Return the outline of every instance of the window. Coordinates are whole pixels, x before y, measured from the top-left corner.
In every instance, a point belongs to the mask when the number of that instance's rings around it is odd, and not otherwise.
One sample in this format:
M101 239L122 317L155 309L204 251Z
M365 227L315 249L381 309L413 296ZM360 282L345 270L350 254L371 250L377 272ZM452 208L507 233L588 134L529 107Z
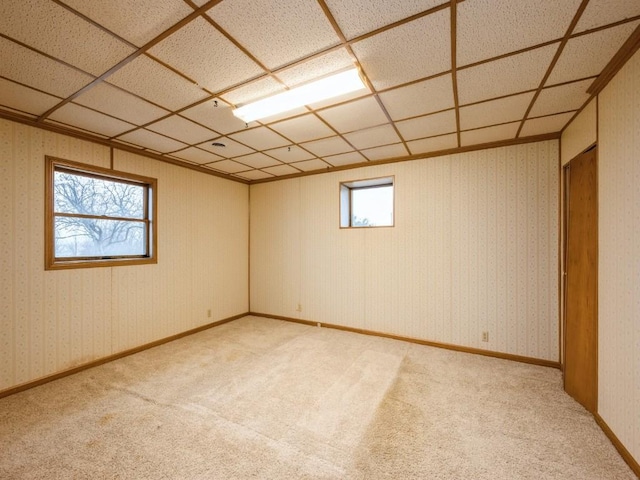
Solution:
M52 269L157 263L155 210L156 200L156 180L127 173L119 172L46 156L46 226L45 269Z
M341 228L385 227L394 225L394 177L389 177L340 183L340 207L341 217L340 222Z

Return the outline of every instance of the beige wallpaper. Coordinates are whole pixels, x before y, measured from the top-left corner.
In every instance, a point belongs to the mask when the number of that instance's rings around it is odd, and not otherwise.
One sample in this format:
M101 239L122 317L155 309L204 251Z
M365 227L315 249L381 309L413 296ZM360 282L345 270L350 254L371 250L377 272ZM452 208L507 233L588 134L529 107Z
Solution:
M108 167L110 157L109 148L0 119L0 252L0 326L0 390L17 385L214 321L246 312L248 307L248 187L125 152L115 151L115 168L158 178L158 241L159 261L158 265L49 271L44 272L44 156L48 155Z
M563 133L561 140L561 157L563 166L596 142L596 128L597 102L594 98L566 128Z
M306 177L251 186L251 311L292 317L550 360L558 361L558 186L559 142L549 141ZM339 229L339 182L384 176L395 175L396 197L395 228ZM489 343L481 342L482 331L489 331Z
M640 463L640 153L640 95L638 79L640 79L640 51L623 68L599 96L599 146L598 159L599 189L599 272L598 295L599 319L599 390L598 409L600 414L636 460Z

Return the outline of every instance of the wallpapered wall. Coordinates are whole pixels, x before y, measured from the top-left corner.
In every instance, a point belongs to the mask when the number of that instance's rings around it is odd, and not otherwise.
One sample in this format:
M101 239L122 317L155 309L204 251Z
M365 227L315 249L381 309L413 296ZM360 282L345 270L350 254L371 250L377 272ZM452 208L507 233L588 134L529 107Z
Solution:
M559 141L548 141L305 177L251 186L251 311L297 318L550 360L558 362L558 233ZM339 229L339 182L395 175L395 228ZM482 331L489 331L488 343L481 341Z
M44 156L48 155L109 168L110 153L107 147L0 119L0 252L0 364L0 390L17 385L215 321L246 312L248 307L248 187L243 185L117 150L113 153L115 169L158 178L158 265L44 271Z

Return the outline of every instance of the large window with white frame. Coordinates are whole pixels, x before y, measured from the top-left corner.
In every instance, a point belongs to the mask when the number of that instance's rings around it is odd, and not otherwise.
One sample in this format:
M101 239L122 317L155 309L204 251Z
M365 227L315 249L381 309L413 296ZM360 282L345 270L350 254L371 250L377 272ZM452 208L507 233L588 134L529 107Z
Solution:
M157 180L155 179L46 156L45 269L54 269L157 263L157 233L156 210Z
M385 227L394 226L394 177L379 178L346 182L340 183L340 228Z

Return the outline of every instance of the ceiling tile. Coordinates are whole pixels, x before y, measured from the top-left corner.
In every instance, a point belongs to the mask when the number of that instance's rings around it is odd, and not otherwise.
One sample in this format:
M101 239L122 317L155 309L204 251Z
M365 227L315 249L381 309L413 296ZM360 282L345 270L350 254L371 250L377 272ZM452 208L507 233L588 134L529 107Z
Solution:
M195 147L190 147L183 150L173 153L172 156L199 164L209 163L217 161L222 160L222 157Z
M276 176L280 176L294 174L299 173L301 171L289 165L278 165L280 166L269 167L262 170L269 173L270 173Z
M188 146L181 142L168 138L157 133L142 129L139 129L118 137L118 140L122 140L128 142L153 150L163 153L172 152L186 148Z
M457 80L459 99L461 105L538 88L560 43L550 45L469 68L458 70L457 75Z
M384 124L389 121L374 96L368 97L330 108L317 112L320 116L339 132L344 133L364 129L376 125Z
M575 112L568 112L561 114L530 119L525 122L520 134L520 138L530 136L558 132L573 118Z
M36 115L38 116L44 113L52 107L60 102L60 99L4 79L0 77L0 106L11 108L11 109Z
M350 54L343 48L339 49L311 59L294 66L286 68L277 72L276 76L288 86L291 87L314 80L322 77L355 66L354 61Z
M232 2L226 1L217 5L207 13L213 19L270 69L276 68L339 43L339 39L318 3L305 0L281 0L277 2L269 0L236 0Z
M308 114L302 116L276 123L270 125L270 127L294 142L299 143L311 140L327 137L334 135L333 131L316 116L312 114Z
M392 87L401 84L440 73L451 69L450 18L450 11L446 9L386 31L353 44L352 48L360 61L367 76L378 90Z
M208 141L198 145L198 147L227 158L232 158L238 156L246 155L254 152L254 150L227 137L221 137L216 139L212 142ZM225 147L216 147L211 144L214 143L221 143L225 145Z
M227 88L262 74L263 70L237 47L204 19L200 16L149 50L150 53L180 71L203 87L213 92L221 91Z
M438 113L405 121L397 122L396 126L405 140L409 140L434 136L449 133L456 131L456 117L454 109Z
M133 48L54 2L47 0L3 0L0 4L0 32L23 43L94 75L99 75L135 51Z
M239 157L235 157L234 160L245 165L249 167L258 169L261 168L273 166L281 164L281 162L272 158L267 155L258 152L245 156Z
M351 39L422 12L447 2L443 0L414 0L393 1L384 2L382 9L380 4L369 0L351 0L347 2L340 0L327 0L327 4L344 35L349 39Z
M460 3L457 7L457 20L456 24L457 36L457 61L459 67L553 40L560 40L565 34L582 0L564 0L560 1L538 0L474 0Z
M397 143L401 141L401 140L392 125L383 125L354 132L344 135L347 140L358 149L362 149Z
M176 110L196 102L208 96L206 92L187 80L145 55L141 55L110 76L107 81L171 110Z
M393 120L397 120L427 114L455 107L454 106L453 86L451 74L447 74L429 80L394 89L384 92L379 95L389 114Z
M576 33L595 28L640 15L640 3L636 0L590 0L577 25L574 31Z
M275 132L265 127L259 127L241 131L237 133L230 135L230 137L239 142L249 146L258 150L264 150L278 147L289 144L290 142Z
M112 137L129 130L135 127L135 126L126 122L119 120L72 103L68 103L53 112L48 118L53 120L107 136Z
M231 106L218 99L211 99L181 112L180 115L189 118L218 132L224 134L241 130L245 128L245 123L233 115Z
M307 150L320 157L353 151L353 148L348 143L338 136L315 141L300 145Z
M635 29L640 22L636 21L608 29L570 39L567 43L545 85L550 85L588 77L598 75Z
M462 130L466 130L485 126L511 122L517 120L521 120L524 116L529 106L534 95L534 92L530 92L521 94L462 107L459 109L460 117L460 126Z
M310 160L304 161L293 164L294 167L306 172L308 171L323 170L330 168L330 165L323 161L319 159L312 159Z
M536 101L528 117L534 117L575 110L579 109L591 97L586 92L587 88L593 83L593 79L590 79L582 81L543 89Z
M242 172L233 175L235 176L243 178L247 180L259 180L267 178L272 178L274 175L258 170L250 170L252 171Z
M285 147L266 151L267 154L285 163L290 163L298 161L306 160L314 158L314 156L308 152L297 146L293 145Z
M143 125L170 113L166 110L156 106L138 97L106 83L102 83L94 86L75 99L74 102L103 112L137 125Z
M183 0L111 0L107 2L79 0L62 0L68 5L77 11L90 18L126 40L140 47L148 42L194 11Z
M456 148L458 147L457 134L450 134L418 140L412 141L407 143L410 151L414 155L450 149Z
M285 90L284 86L272 77L266 77L225 93L220 96L228 103L238 106Z
M2 61L0 65L1 75L7 78L60 97L66 98L91 82L94 78L46 57L0 36L0 57Z
M224 160L208 165L208 167L225 173L235 173L244 171L248 170L246 166L236 162L232 160Z
M367 159L362 155L358 152L351 152L325 157L324 160L330 164L335 167L362 163L366 163Z
M503 140L507 140L515 138L520 122L516 122L508 124L494 126L461 132L461 146L465 146L489 143Z
M219 135L191 121L177 115L173 115L169 117L144 127L150 130L178 140L188 144L196 144L201 143L209 139L213 139Z
M364 150L362 152L370 161L374 161L383 160L394 158L400 158L408 155L407 151L403 144L399 143L399 144L390 145Z

